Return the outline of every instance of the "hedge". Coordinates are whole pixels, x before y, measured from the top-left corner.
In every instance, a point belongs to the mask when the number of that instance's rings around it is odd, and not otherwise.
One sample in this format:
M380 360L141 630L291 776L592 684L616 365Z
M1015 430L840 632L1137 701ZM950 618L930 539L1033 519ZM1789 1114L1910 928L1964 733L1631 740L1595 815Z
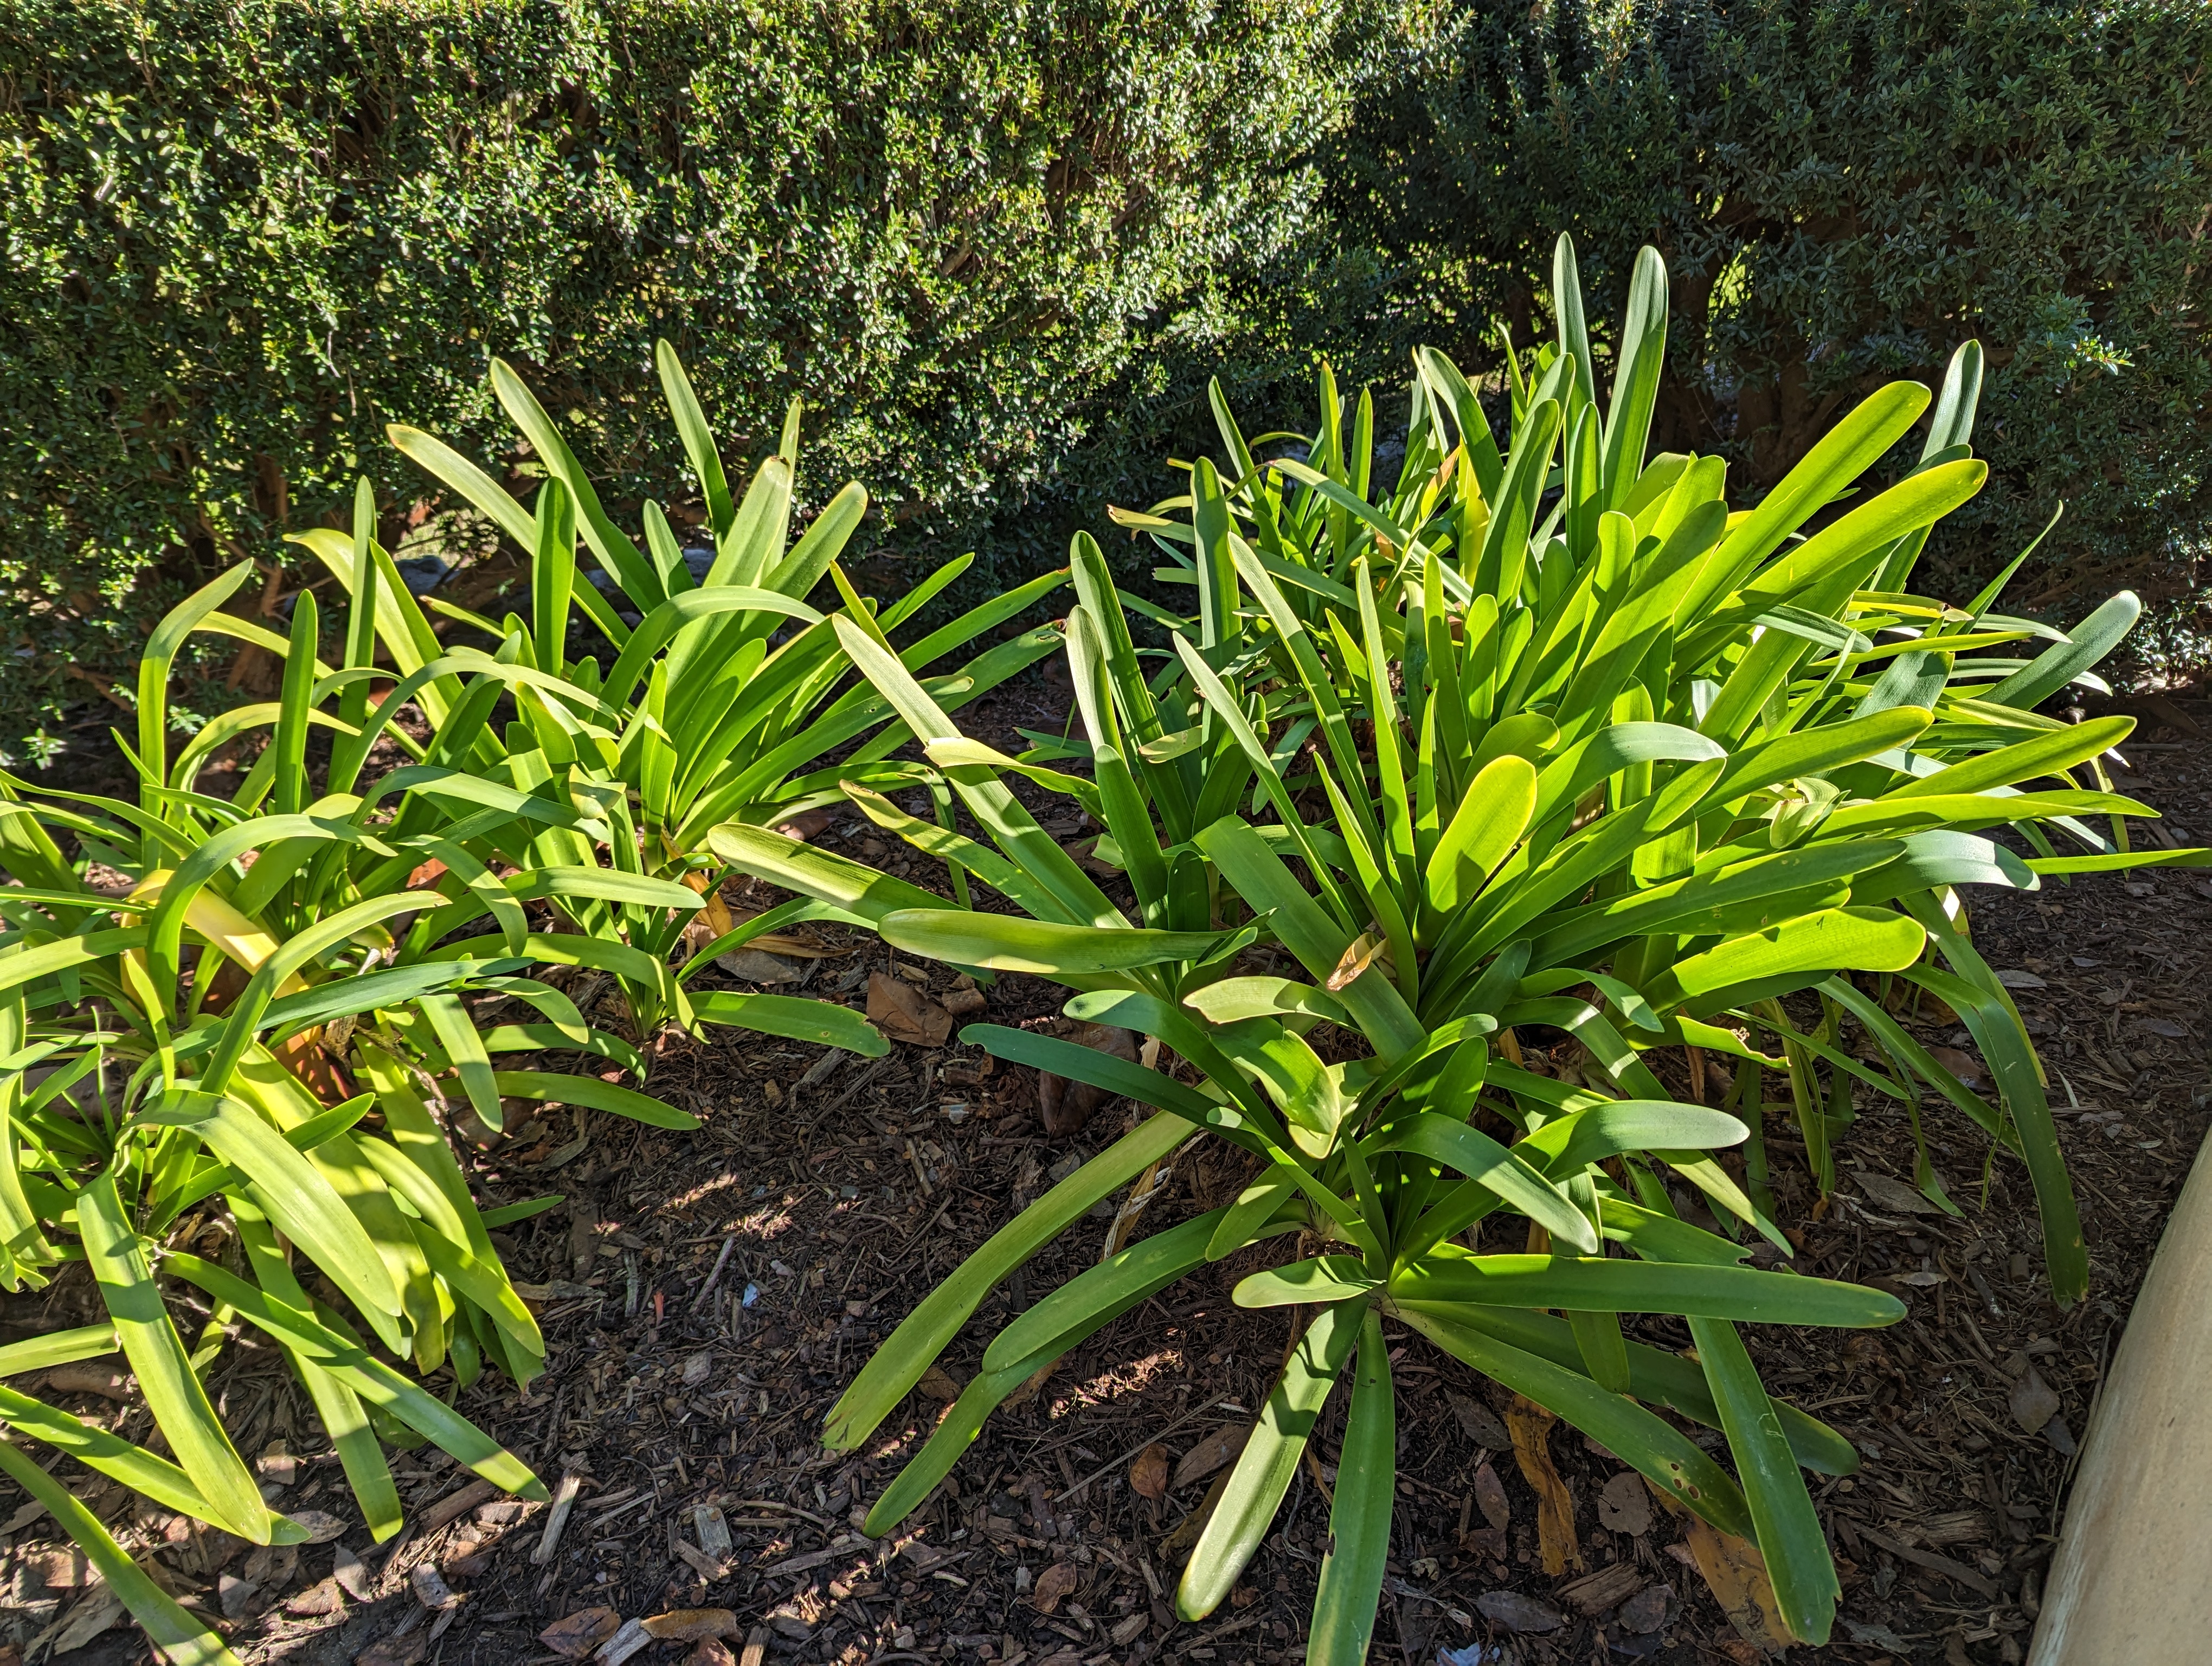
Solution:
M1620 295L1634 248L1656 240L1674 275L1662 442L1727 454L1747 497L1858 392L1899 374L1934 378L1957 339L1978 334L1993 367L1976 435L1996 472L1929 558L1985 573L2068 508L2014 593L2051 611L2125 583L2154 600L2154 655L2203 655L2195 598L2212 535L2212 368L2201 325L2212 293L2212 101L2192 82L2212 54L2212 7L2156 0L1921 0L1911 7L1825 0L1235 0L1180 15L1126 0L866 0L771 11L740 1L0 0L0 752L36 760L65 727L113 715L143 631L183 587L240 554L281 561L280 532L327 519L366 470L404 535L428 483L383 444L383 423L404 419L527 473L483 379L491 352L515 361L579 440L611 502L689 501L648 365L654 336L674 339L717 417L763 451L791 395L808 397L803 484L822 493L855 476L875 495L872 579L888 590L928 560L977 549L971 593L1059 559L1070 528L1176 489L1167 458L1211 442L1205 382L1218 369L1249 429L1306 420L1315 360L1391 389L1416 338L1490 364L1493 315L1530 340L1556 230L1573 230L1591 294ZM235 701L217 662L193 698Z
M1032 491L1109 408L1165 318L1189 314L1224 259L1263 263L1310 233L1317 185L1303 153L1347 110L1356 82L1336 62L1354 0L1224 0L1208 9L1149 7L1136 0L849 0L768 8L742 0L8 0L0 18L0 747L42 757L64 710L126 671L148 627L185 586L240 555L281 561L280 532L327 520L365 470L397 514L428 484L383 443L383 424L402 419L521 465L483 380L490 353L514 361L575 435L615 502L688 497L649 369L654 337L675 341L710 410L765 453L794 393L810 400L801 481L823 494L860 477L899 543L948 548Z
M1505 314L1527 339L1558 230L1574 231L1591 293L1625 294L1627 261L1649 240L1669 259L1674 309L1662 441L1728 455L1737 481L1762 487L1851 400L1901 374L1934 380L1957 341L1978 335L1992 366L1975 442L1994 469L1990 489L1947 526L1930 558L1988 573L2036 535L2063 499L2066 514L2011 593L2045 609L2129 585L2162 605L2153 652L2202 656L2205 632L2192 599L2212 550L2212 357L2203 331L2212 298L2212 9L2195 0L1915 0L1911 5L1827 0L1472 0L1398 48L1391 94L1371 97L1325 170L1342 183L1339 219L1449 301L1464 341Z

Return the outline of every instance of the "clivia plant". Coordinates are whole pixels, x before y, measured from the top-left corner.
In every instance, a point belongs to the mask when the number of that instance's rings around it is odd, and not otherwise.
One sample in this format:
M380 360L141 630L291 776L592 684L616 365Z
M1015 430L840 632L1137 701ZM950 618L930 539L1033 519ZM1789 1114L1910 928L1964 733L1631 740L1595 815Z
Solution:
M1638 262L1610 400L1596 401L1571 247L1561 240L1558 344L1510 369L1514 423L1501 452L1472 386L1440 354L1419 355L1405 470L1388 489L1370 479L1364 419L1347 453L1332 387L1304 455L1258 461L1217 397L1226 463L1197 462L1188 497L1124 520L1152 534L1200 607L1170 622L1176 674L1147 679L1103 556L1079 537L1066 635L1080 737L1010 759L975 742L851 620L834 622L852 661L902 717L981 836L919 818L858 781L847 794L872 821L1001 897L1012 911L980 911L752 825L716 828L708 842L729 863L871 924L894 947L965 968L1036 974L1069 988L1066 1013L1153 1036L1180 1064L1153 1070L1050 1037L979 1023L963 1039L1153 1108L1154 1113L1000 1229L898 1327L831 1411L826 1438L842 1450L868 1438L1004 1279L1096 1203L1195 1138L1237 1146L1249 1173L1237 1201L1124 1248L1016 1316L985 1347L980 1371L868 1517L881 1534L923 1502L1004 1397L1037 1371L1188 1272L1263 1242L1283 1241L1282 1260L1237 1285L1237 1302L1310 1316L1182 1574L1178 1611L1201 1618L1224 1597L1268 1529L1318 1415L1341 1378L1350 1404L1307 1658L1336 1666L1364 1657L1385 1566L1396 1452L1385 1316L1584 1431L1690 1511L1759 1547L1791 1634L1825 1641L1839 1589L1802 1472L1849 1474L1857 1457L1838 1433L1765 1392L1738 1324L1886 1325L1904 1311L1887 1293L1743 1264L1754 1234L1790 1256L1766 1183L1759 1095L1717 1109L1678 1099L1653 1067L1658 1049L1705 1049L1787 1074L1820 1183L1857 1083L1916 1108L1924 1086L1960 1105L2033 1178L2054 1292L2071 1301L2087 1283L2079 1225L2034 1055L2002 984L1973 948L1960 889L2157 861L2203 863L2206 852L2129 852L2118 818L2154 812L2109 790L2095 761L2129 732L2124 717L2069 726L2033 709L2111 651L2136 611L2124 596L2068 634L1995 612L2000 582L1962 608L1910 588L1929 528L1978 491L1986 471L1968 453L1979 350L1954 357L1919 465L1812 526L1905 435L1932 400L1911 383L1873 394L1753 510L1729 511L1722 459L1644 455L1666 321L1664 266L1650 250ZM1943 1000L1977 1037L1999 1089L1992 1105L1945 1069L1897 1016L1915 994ZM1105 829L1095 853L1121 873L1113 896L1043 832L1006 783L1011 775L1077 800ZM1579 1043L1578 1084L1531 1067L1516 1032L1535 1025ZM1636 1341L1623 1315L1685 1321L1693 1353ZM1733 1473L1653 1408L1720 1429ZM1702 1195L1721 1231L1681 1219L1680 1185ZM1509 1251L1482 1245L1491 1216L1513 1219ZM1843 1024L1863 1027L1876 1064L1842 1046ZM2023 858L1986 836L2008 827L2039 854ZM2041 640L2025 660L1984 653Z

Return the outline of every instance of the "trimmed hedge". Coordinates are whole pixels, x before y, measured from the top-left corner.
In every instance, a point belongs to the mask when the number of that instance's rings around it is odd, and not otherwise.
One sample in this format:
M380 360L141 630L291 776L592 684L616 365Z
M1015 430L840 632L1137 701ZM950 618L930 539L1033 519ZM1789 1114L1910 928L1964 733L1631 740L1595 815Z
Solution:
M428 484L383 443L383 424L401 419L514 465L511 431L483 386L491 352L517 362L617 500L689 498L649 367L655 335L675 341L710 411L770 450L788 398L808 398L802 485L823 493L857 476L902 539L940 546L1025 497L1080 439L1163 314L1200 294L1226 257L1263 262L1309 232L1317 187L1301 152L1346 111L1356 82L1334 64L1352 0L1229 0L1200 13L1116 0L1033 0L987 6L916 0L765 8L741 0L8 0L0 11L0 746L93 696L82 677L123 680L147 629L185 586L240 554L281 561L279 532L325 520L365 470L398 512Z
M42 733L129 668L148 626L183 588L240 553L282 561L278 532L326 520L365 469L397 519L429 485L383 443L383 423L403 419L527 473L483 377L491 352L514 360L577 441L611 502L689 501L648 362L654 336L674 339L712 412L765 452L790 396L806 395L805 489L868 484L879 588L928 560L977 549L970 594L1060 560L1071 527L1178 489L1165 458L1212 443L1204 385L1218 369L1248 430L1308 420L1315 359L1395 393L1415 337L1487 364L1493 313L1530 340L1556 231L1573 230L1592 293L1619 294L1639 242L1668 253L1675 308L1660 441L1728 454L1748 493L1867 387L1903 374L1934 379L1957 339L1980 335L1992 365L1977 440L1996 473L1929 557L1984 573L2068 508L2013 593L2038 606L2130 584L2154 602L2153 655L2202 654L2193 600L2212 536L2212 368L2201 325L2212 298L2212 102L2191 80L2212 54L2212 7L2161 0L1931 0L1908 8L1825 0L1232 0L1186 19L1116 0L986 6L895 0L769 12L740 1L0 0L0 751L40 756ZM193 698L226 702L222 661ZM1150 550L1109 541L1135 573Z
M2198 647L2191 597L2212 549L2212 6L2164 0L1917 0L1911 5L1802 0L1471 0L1399 52L1395 95L1372 98L1331 162L1346 225L1428 279L1458 312L1462 340L1505 313L1525 344L1558 231L1572 230L1591 293L1618 294L1638 245L1653 240L1669 258L1674 311L1660 442L1730 455L1737 479L1760 488L1867 390L1904 374L1935 382L1956 342L1978 335L1991 366L1975 444L1994 469L1989 490L1947 525L1930 557L1987 573L2036 535L2062 499L2067 513L2011 593L2032 607L2131 586L2162 608L2166 654Z

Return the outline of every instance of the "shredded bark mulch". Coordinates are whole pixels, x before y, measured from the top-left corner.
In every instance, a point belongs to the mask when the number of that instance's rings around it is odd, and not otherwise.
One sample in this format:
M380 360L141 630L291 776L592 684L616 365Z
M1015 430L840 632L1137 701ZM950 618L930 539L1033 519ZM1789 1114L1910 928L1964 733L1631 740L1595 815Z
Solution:
M1041 1666L1188 1660L1261 1666L1301 1660L1345 1404L1335 1395L1278 1523L1230 1600L1204 1624L1176 1622L1171 1594L1205 1505L1292 1341L1290 1313L1240 1311L1228 1299L1247 1257L1205 1269L1117 1322L1000 1410L931 1503L881 1542L858 1524L1008 1318L1099 1256L1116 1225L1109 1201L991 1296L924 1383L855 1451L823 1450L822 1416L880 1341L970 1250L1133 1119L1109 1104L1073 1136L1046 1134L1035 1078L959 1044L899 1046L878 1061L726 1030L659 1059L653 1089L703 1119L691 1135L562 1111L475 1160L488 1203L559 1192L564 1202L500 1234L514 1277L532 1286L552 1354L528 1396L487 1377L457 1403L572 1500L564 1511L492 1497L428 1445L398 1456L411 1526L392 1546L372 1547L348 1511L343 1478L273 1356L241 1338L217 1373L226 1407L259 1451L281 1507L332 1510L351 1526L338 1541L274 1557L141 1510L143 1541L249 1662L465 1666L580 1657L711 1663L955 1661ZM1903 1107L1861 1091L1830 1198L1818 1199L1786 1120L1768 1122L1776 1188L1802 1271L1881 1285L1907 1302L1907 1319L1875 1334L1746 1329L1769 1387L1842 1429L1864 1456L1856 1477L1814 1481L1845 1591L1830 1656L1853 1663L2021 1661L2072 1460L2129 1306L2207 1122L2203 970L2212 937L2212 879L2172 868L1976 898L1976 940L2007 971L2045 1059L2093 1259L2089 1298L2063 1313L2048 1298L2027 1175L1939 1101L1920 1113L1957 1219L1919 1196ZM1389 1579L1370 1659L1415 1663L1756 1661L1699 1570L1687 1533L1618 1461L1562 1425L1513 1438L1527 1414L1411 1333L1395 1336L1401 1474ZM2163 808L2176 843L2212 837L2212 756L2185 724L2212 715L2191 701L2132 747L2123 787ZM85 1603L45 1520L16 1514L3 1631L26 1646ZM901 982L931 1008L971 1005L949 970L827 930L806 987L864 1000L872 977ZM1162 1174L1133 1230L1146 1234L1232 1198L1246 1180L1235 1152L1215 1146ZM1014 726L1058 728L1066 694L1038 683L1002 691L968 719L974 733L1015 750ZM986 994L992 1022L1060 1025L1053 986L1009 976ZM656 1640L619 1625L699 1608L726 1643ZM1547 1572L1537 1519L1542 1496L1567 1511L1573 1559ZM123 1625L57 1662L140 1661L147 1645ZM72 1322L68 1280L35 1315L11 1302L12 1329ZM46 1388L81 1414L119 1414L95 1386ZM1965 1030L1931 1019L1917 1030L1978 1069ZM1686 1328L1645 1319L1631 1330L1660 1347L1687 1347ZM860 848L873 836L849 821L820 836L827 848Z

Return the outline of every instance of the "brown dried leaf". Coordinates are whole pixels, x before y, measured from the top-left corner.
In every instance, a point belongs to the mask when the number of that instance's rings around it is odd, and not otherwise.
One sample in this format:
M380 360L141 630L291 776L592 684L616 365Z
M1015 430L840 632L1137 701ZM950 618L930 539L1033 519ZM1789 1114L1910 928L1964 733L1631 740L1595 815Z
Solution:
M1779 1653L1794 1640L1782 1619L1762 1554L1754 1544L1719 1532L1656 1487L1650 1487L1653 1496L1671 1513L1681 1518L1689 1557L1745 1644L1753 1649ZM1670 1553L1682 1547L1669 1546Z
M1649 1494L1642 1476L1635 1471L1623 1471L1607 1482L1598 1498L1598 1513L1601 1525L1608 1530L1639 1536L1648 1532L1653 1521Z
M738 1666L738 1658L726 1644L718 1639L708 1638L700 1640L691 1653L684 1657L684 1666Z
M1579 1571L1583 1566L1575 1528L1572 1497L1553 1465L1548 1450L1548 1436L1555 1419L1550 1412L1516 1394L1507 1408L1505 1416L1519 1468L1538 1498L1538 1529L1541 1562L1547 1575L1557 1579L1571 1566Z
M1069 1081L1050 1073L1039 1071L1036 1079L1040 1114L1047 1134L1062 1138L1080 1131L1096 1111L1114 1096L1090 1084ZM1140 1052L1133 1033L1125 1029L1085 1022L1078 1025L1066 1039L1131 1063L1138 1062Z
M942 998L941 1004L947 1012L956 1016L963 1016L985 1010L988 1005L988 998L980 988L954 988Z
M596 1607L580 1610L554 1622L539 1633L538 1640L552 1651L569 1659L580 1659L591 1653L599 1645L614 1635L622 1624L620 1615L611 1608Z
M1476 1444L1489 1450L1508 1450L1513 1443L1504 1426L1492 1409L1472 1397L1455 1392L1447 1392L1448 1403L1464 1433Z
M121 1372L95 1360L60 1365L48 1371L46 1380L48 1389L54 1391L90 1393L119 1403L130 1396L129 1378Z
M1247 1444L1251 1432L1248 1425L1227 1425L1218 1429L1188 1449L1176 1466L1170 1487L1177 1491L1212 1474L1236 1458Z
M1540 1633L1558 1630L1565 1622L1564 1615L1554 1607L1534 1597L1509 1590L1484 1592L1475 1599L1475 1607L1486 1619L1514 1633Z
M1074 1593L1080 1583L1080 1572L1074 1564L1067 1562L1052 1564L1037 1577L1032 1593L1032 1603L1041 1614L1055 1614L1060 1602Z
M365 1602L373 1600L375 1593L376 1579L365 1565L347 1546L341 1542L335 1546L332 1577L345 1591L357 1600Z
M1168 1455L1164 1446L1156 1443L1146 1447L1133 1462L1130 1471L1130 1483L1133 1491L1146 1499L1157 1501L1164 1496L1168 1484Z
M2008 1392L2010 1413L2021 1428L2031 1434L2039 1432L2062 1408L2059 1399L2031 1364Z
M328 1512L309 1509L288 1511L289 1519L306 1530L308 1535L305 1542L310 1545L319 1545L331 1542L342 1536L346 1530L346 1524L342 1519Z
M957 1401L963 1391L960 1384L939 1365L933 1364L923 1374L917 1384L921 1392L936 1400L947 1402Z
M1473 1485L1475 1501L1490 1528L1502 1532L1510 1523L1510 1506L1504 1488L1492 1465L1486 1458L1475 1471Z
M724 1607L675 1610L644 1619L641 1623L646 1632L656 1640L689 1642L711 1637L726 1637L738 1634L738 1620L732 1611Z
M931 1048L943 1046L951 1033L952 1015L928 1000L905 981L872 972L867 984L866 1016L890 1040Z
M324 1617L341 1612L344 1607L344 1599L334 1579L326 1578L289 1598L283 1603L286 1612L297 1617L309 1618Z

